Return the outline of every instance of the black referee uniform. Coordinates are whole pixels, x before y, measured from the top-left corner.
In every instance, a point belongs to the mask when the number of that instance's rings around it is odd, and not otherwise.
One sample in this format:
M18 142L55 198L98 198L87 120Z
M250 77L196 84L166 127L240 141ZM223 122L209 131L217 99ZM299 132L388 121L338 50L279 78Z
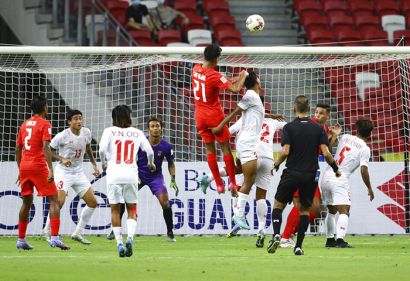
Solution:
M299 188L299 196L301 204L308 209L312 205L313 199L317 184L315 180L316 173L319 167L318 162L318 151L321 144L329 145L328 137L322 126L317 123L312 121L309 117L305 118L297 118L283 127L281 145L290 144L290 150L286 164L286 168L283 172L275 197L276 200L283 203L290 203L293 199L294 194Z

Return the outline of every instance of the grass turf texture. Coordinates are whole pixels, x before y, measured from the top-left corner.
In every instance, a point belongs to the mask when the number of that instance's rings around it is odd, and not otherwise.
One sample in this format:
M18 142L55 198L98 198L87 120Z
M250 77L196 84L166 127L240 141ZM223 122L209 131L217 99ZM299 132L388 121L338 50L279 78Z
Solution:
M347 241L356 247L352 249L324 249L325 236L307 236L304 244L305 256L294 256L292 249L280 249L273 255L267 254L266 249L268 238L263 249L255 247L255 236L245 236L228 239L224 237L177 237L177 243L168 243L165 237L136 237L134 241L134 255L130 258L118 258L115 241L109 241L102 237L87 237L94 243L90 246L84 246L66 236L64 240L73 248L69 251L63 251L49 247L47 243L38 237L29 237L29 241L34 248L34 251L20 251L15 248L16 238L0 238L0 280L8 281L31 280L60 280L99 280L115 281L120 280L236 280L323 280L408 280L410 273L410 236L359 236L347 237Z

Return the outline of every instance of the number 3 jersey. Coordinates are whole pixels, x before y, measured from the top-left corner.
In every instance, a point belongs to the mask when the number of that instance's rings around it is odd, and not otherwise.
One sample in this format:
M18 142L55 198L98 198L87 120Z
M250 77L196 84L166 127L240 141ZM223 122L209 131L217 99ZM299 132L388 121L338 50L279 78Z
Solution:
M152 156L153 152L150 143L144 135L142 131L133 127L123 128L113 126L105 129L101 138L99 146L100 146L100 157L104 155L107 162L107 184L136 184L138 181L138 176L137 155L139 148L146 152Z
M90 144L92 139L91 132L88 128L82 127L79 135L75 135L70 128L68 128L57 134L51 141L50 145L53 149L58 150L58 154L63 157L68 159L71 161L71 165L67 167L58 161L57 168L69 173L78 173L83 171L83 162L84 156L86 149L87 144Z

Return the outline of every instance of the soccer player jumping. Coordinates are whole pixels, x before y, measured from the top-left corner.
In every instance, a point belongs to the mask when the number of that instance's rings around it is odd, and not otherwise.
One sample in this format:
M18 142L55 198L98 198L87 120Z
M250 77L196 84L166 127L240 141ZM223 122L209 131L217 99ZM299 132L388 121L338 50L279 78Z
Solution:
M213 44L206 47L204 51L204 61L202 65L200 64L195 65L192 72L192 84L194 96L195 108L195 118L198 131L205 145L207 152L207 160L210 169L216 182L218 193L225 193L225 187L220 175L217 162L215 140L219 143L224 154L223 158L227 169L230 181L229 185L230 189L237 190L235 178L235 165L229 143L230 136L228 126L225 125L219 134L213 134L210 128L216 127L224 118L224 113L219 100L219 90L228 90L235 93L240 91L248 74L245 70L241 71L238 78L229 80L220 73L214 69L218 63L218 59L221 54L222 49L217 45Z

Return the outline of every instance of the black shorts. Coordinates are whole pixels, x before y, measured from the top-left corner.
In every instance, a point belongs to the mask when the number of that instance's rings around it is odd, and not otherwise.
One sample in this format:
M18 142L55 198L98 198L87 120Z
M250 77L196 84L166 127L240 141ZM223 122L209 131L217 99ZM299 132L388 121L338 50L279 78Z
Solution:
M292 202L295 193L299 188L299 198L301 203L303 207L309 208L312 204L317 184L315 178L316 172L301 172L293 170L285 169L282 174L281 179L276 192L275 199L282 203L288 203Z

